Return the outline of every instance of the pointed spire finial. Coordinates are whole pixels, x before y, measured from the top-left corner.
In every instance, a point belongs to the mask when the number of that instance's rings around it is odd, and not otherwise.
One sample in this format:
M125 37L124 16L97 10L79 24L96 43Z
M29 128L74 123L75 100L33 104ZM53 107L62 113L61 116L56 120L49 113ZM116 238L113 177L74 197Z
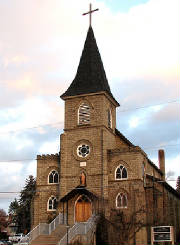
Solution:
M85 15L89 14L89 26L91 26L91 21L92 23L91 17L92 13L99 10L98 8L94 10L92 10L92 5L90 2L89 8L89 12L84 13L81 15Z

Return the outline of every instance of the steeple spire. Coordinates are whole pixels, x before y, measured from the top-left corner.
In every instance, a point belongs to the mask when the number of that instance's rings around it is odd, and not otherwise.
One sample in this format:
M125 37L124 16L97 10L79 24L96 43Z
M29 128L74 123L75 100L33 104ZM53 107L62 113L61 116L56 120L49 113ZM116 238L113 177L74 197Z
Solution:
M76 75L73 81L65 93L60 96L63 100L65 97L74 96L85 94L102 92L106 92L114 99L109 86L104 69L103 65L98 48L96 42L93 31L92 27L90 25L87 35L82 54L80 60ZM116 103L118 103L117 100Z

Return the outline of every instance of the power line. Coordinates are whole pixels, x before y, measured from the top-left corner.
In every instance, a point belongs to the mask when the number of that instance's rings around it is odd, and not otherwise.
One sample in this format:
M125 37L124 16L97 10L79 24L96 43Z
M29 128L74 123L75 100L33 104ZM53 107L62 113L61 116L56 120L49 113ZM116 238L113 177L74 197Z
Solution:
M29 158L27 159L19 159L5 160L0 160L0 163L17 162L32 161L40 160L44 160L45 159ZM180 144L178 143L179 144L167 145L169 144L165 145L165 144L160 146L148 147L140 147L144 150L153 149L158 149L162 147L172 147L179 146ZM51 155L51 154L47 154L48 155L52 156ZM45 155L46 157L46 153Z
M178 100L169 101L157 104L154 104L146 106L131 108L133 109L130 108L126 110L121 110L123 111L120 110L119 112L125 112L134 110L143 109L151 107L163 105L167 104L180 102L179 98Z
M64 122L60 121L62 122L57 122L46 124L39 125L31 127L14 130L10 130L5 132L0 132L0 134L14 133L17 132L28 130L40 128L48 126L52 126L54 125L61 124ZM146 106L131 108L123 110L118 111L118 113L131 111L135 110L144 109L151 107L162 105L173 103L175 103L180 102L179 98L178 100L169 101L157 104L150 105Z
M0 194L18 194L22 192L23 191L0 191ZM34 191L26 191L26 193L32 193L30 194L35 193L39 193L42 192L40 193L44 192L42 193L47 192L51 192L51 190L38 190ZM114 185L107 185L109 186L104 186L104 188L114 187ZM164 183L171 181L178 181L173 179L171 180L163 181L161 182L166 182ZM97 187L99 186L93 187L95 189L101 189L101 186ZM81 188L74 188L77 189L83 189Z
M33 161L34 159L34 161L38 159L33 158L31 159L22 159L12 160L8 160L0 161L0 163L14 162L28 161ZM40 160L41 160L41 159L40 158ZM43 160L43 159L42 158L42 160Z
M39 125L32 127L19 129L15 130L11 130L4 132L0 132L0 134L14 133L17 132L28 130L40 128L48 126L51 126L63 123L61 122L54 122L56 123L46 124Z
M174 147L180 145L180 143L176 144L170 145L167 144L166 146L165 144L163 145L152 147L142 147L142 149L147 149L145 150L150 149L158 149L162 147Z

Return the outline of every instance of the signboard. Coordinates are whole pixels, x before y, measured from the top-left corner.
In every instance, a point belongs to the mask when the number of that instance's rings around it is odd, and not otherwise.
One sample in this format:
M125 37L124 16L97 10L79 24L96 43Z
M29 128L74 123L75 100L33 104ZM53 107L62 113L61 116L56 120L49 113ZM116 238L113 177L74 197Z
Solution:
M152 227L151 230L151 244L153 244L155 242L160 242L171 241L173 245L174 243L174 236L173 227L171 226L158 226L156 227Z
M154 242L161 241L171 241L170 233L154 233Z
M170 233L170 226L163 226L159 227L153 227L154 232L166 232Z

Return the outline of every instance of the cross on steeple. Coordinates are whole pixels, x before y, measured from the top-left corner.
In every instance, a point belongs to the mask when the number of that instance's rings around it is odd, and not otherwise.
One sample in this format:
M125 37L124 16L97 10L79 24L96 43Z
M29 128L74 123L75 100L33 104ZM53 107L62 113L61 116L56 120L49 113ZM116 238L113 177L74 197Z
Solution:
M92 5L90 2L89 8L89 12L81 14L84 15L85 15L89 14L89 24L91 27L91 14L94 12L100 10L98 9L92 10Z

